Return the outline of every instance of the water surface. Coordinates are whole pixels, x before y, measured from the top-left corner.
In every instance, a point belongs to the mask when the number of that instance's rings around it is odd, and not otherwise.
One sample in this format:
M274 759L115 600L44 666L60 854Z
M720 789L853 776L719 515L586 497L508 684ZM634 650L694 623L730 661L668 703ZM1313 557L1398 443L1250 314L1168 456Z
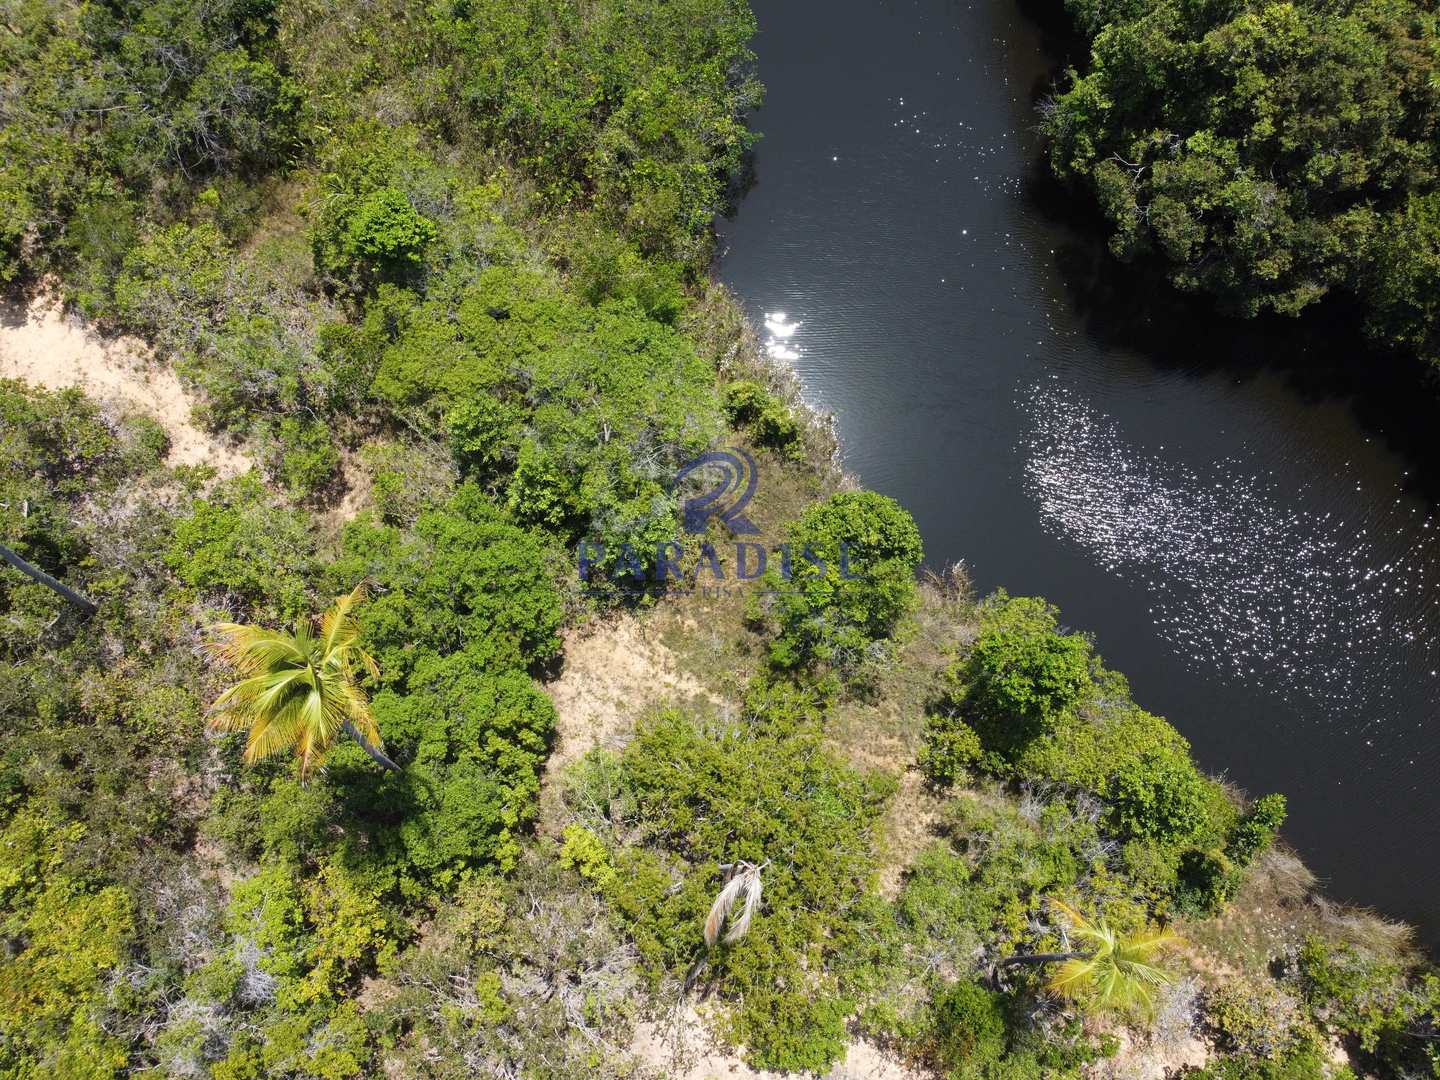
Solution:
M1440 795L1432 781L1440 758L1428 730L1440 693L1434 626L1440 566L1425 488L1440 472L1411 453L1435 428L1382 423L1395 404L1348 396L1333 372L1352 343L1313 324L1231 325L1152 286L1151 272L1116 267L1085 223L1085 207L1058 196L1040 166L1034 107L1058 60L1014 1L758 0L760 76L768 88L753 186L723 232L719 271L766 329L771 349L798 370L813 404L837 413L846 466L868 486L896 497L917 516L932 565L964 559L980 588L1042 594L1059 604L1069 625L1092 632L1108 664L1129 675L1138 702L1170 719L1192 742L1203 766L1257 793L1280 789L1292 803L1286 834L1334 894L1440 930Z

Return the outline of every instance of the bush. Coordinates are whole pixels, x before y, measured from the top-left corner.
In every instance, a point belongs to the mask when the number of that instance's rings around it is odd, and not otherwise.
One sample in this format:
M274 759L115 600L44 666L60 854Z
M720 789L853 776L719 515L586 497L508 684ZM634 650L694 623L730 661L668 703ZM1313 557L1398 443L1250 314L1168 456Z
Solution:
M924 1055L937 1066L956 1078L983 1077L987 1067L1001 1058L1006 1050L1006 1020L1003 999L975 983L962 980L934 994L930 1006L929 1030Z
M502 492L516 517L603 545L602 571L617 566L627 542L649 567L657 542L674 538L676 503L669 486L680 466L709 445L722 430L713 374L680 333L649 318L632 302L606 301L594 309L565 294L552 274L490 266L459 297L427 304L408 314L393 344L384 350L375 382L376 392L393 408L418 408L447 421L458 462L466 474Z
M1199 773L1190 757L1189 745L1167 722L1134 706L1123 678L1101 667L1082 635L1058 633L1056 611L1039 599L1010 598L1002 592L981 604L979 633L971 650L950 665L926 728L920 762L934 783L951 784L962 778L966 767L1016 780L1059 783L1091 793L1103 800L1105 829L1122 843L1123 869L1157 903L1172 895L1183 911L1214 912L1239 886L1243 867L1224 853L1236 823L1236 812L1220 786ZM1270 800L1243 835L1260 835L1284 805Z
M1188 759L1167 755L1135 760L1112 776L1107 786L1113 826L1122 836L1152 840L1165 844L1190 841L1210 824L1210 787Z
M892 499L871 492L849 492L836 495L808 510L789 530L789 580L772 568L761 581L766 592L773 591L768 612L777 625L770 651L771 662L780 669L829 667L847 677L857 674L863 664L881 654L899 619L911 610L916 600L915 574L922 557L921 539L913 518Z
M168 455L171 445L169 434L159 422L148 416L134 415L125 418L121 424L121 432L125 444L123 453L127 472L143 473L159 467Z
M1033 738L1054 732L1064 717L1069 716L1091 688L1091 647L1082 635L1057 632L1057 609L1040 599L1027 597L1010 598L1002 591L982 605L979 635L964 667L952 672L951 680L966 687L965 707L987 748L1012 760Z
M361 518L345 527L342 555L328 572L334 590L343 590L348 582L372 580L382 591L358 612L368 645L380 663L386 685L404 686L411 670L427 655L443 656L467 649L501 667L522 667L547 662L559 652L557 632L565 612L555 580L560 570L559 556L542 535L515 525L474 483L466 483L443 507L422 513L409 533Z
M800 439L800 427L786 405L758 383L746 379L728 384L725 388L724 408L732 424L749 427L753 431L756 442L760 445L783 451L793 448Z
M342 277L358 274L396 280L415 271L421 264L426 250L438 236L435 224L416 210L403 191L387 186L358 196L336 193L328 200L314 239L317 267Z
M979 762L983 755L983 746L977 733L965 722L953 716L932 716L926 719L925 744L920 753L919 764L933 784L949 786L966 779L968 769Z
M488 658L462 651L442 659L428 659L417 666L406 697L385 691L373 703L388 749L405 768L398 784L384 785L373 810L360 813L382 823L394 815L394 833L382 828L376 839L393 836L403 850L403 860L397 869L403 893L424 896L423 888L451 888L465 870L485 863L511 869L518 859L520 834L532 821L538 805L540 768L547 756L556 713L548 697L523 672L495 670Z
M216 597L227 592L258 613L260 622L285 621L303 616L310 608L305 577L313 569L313 539L302 514L276 507L253 472L218 487L210 496L195 501L186 517L177 522L166 561L183 583Z
M1287 805L1284 795L1272 794L1260 798L1234 827L1227 841L1226 852L1230 859L1242 866L1248 866L1262 852L1270 846L1287 816Z
M1374 955L1346 942L1332 943L1312 935L1296 956L1297 984L1317 1024L1331 1036L1351 1040L1358 1049L1360 1062L1377 1075L1435 1074L1438 1064L1434 1051L1413 1033L1435 1030L1440 1021L1440 977L1426 971L1413 979L1407 965L1393 958Z
M1279 1059L1287 1057L1313 1036L1295 1000L1286 995L1268 978L1229 979L1206 994L1204 1009L1205 1024L1222 1050L1262 1059Z
M328 424L287 416L278 425L272 450L271 473L296 497L303 500L313 499L331 485L339 468L340 456L334 445Z
M453 496L456 486L455 471L448 455L440 448L405 442L373 442L362 447L359 456L371 480L371 497L382 520L389 525L411 526L425 510L438 508Z
M651 977L683 978L701 955L703 918L722 883L720 865L742 859L763 865L764 905L744 939L709 952L703 980L736 1004L727 1029L758 1068L823 1071L844 1051L846 1018L854 1008L853 993L827 961L860 944L867 932L862 919L874 864L875 826L894 785L890 779L860 775L824 750L817 730L759 723L712 729L670 711L641 726L618 764L601 753L587 757L569 797L601 834L637 826L658 843L659 852L620 846L614 857L616 883L606 894L630 932Z

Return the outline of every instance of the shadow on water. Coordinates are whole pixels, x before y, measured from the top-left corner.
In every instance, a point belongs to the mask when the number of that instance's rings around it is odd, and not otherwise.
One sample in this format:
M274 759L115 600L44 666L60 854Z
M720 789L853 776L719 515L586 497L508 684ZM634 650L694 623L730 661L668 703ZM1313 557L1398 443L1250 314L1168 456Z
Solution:
M1416 359L1380 349L1362 333L1364 312L1350 299L1335 295L1298 317L1266 315L1250 319L1225 316L1208 297L1183 293L1169 284L1160 259L1121 262L1106 247L1108 228L1092 197L1056 180L1043 159L1034 163L1025 186L1028 205L1057 231L1056 265L1073 313L1092 339L1155 369L1203 377L1218 374L1243 382L1266 372L1280 375L1297 396L1309 403L1345 401L1359 426L1411 464L1405 490L1434 507L1440 504L1440 446L1433 435L1440 420L1440 373Z

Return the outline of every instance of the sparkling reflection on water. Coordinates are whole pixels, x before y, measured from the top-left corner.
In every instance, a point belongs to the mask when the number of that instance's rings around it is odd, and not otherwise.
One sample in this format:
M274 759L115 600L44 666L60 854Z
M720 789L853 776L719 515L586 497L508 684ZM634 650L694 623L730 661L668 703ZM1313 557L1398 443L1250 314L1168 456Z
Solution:
M981 591L999 586L1052 599L1070 625L1092 632L1107 663L1129 677L1139 704L1170 719L1191 742L1201 765L1253 792L1284 791L1292 811L1284 833L1336 896L1421 922L1432 944L1440 937L1440 792L1440 747L1426 730L1440 705L1437 528L1415 491L1440 491L1440 462L1398 456L1390 401L1366 415L1340 387L1316 385L1314 357L1291 324L1261 329L1151 305L1135 271L1118 268L1069 204L1044 191L1033 102L1051 86L1055 60L1013 0L758 0L760 75L768 87L753 187L723 231L722 277L746 303L770 355L794 369L813 405L836 412L847 468L915 513L933 566L964 559Z
M1333 511L1315 512L1307 507L1338 504L1337 492L1283 490L1273 470L1264 470L1253 456L1224 458L1198 470L1135 447L1116 423L1054 377L1033 387L1021 402L1031 424L1022 444L1025 485L1048 531L1083 548L1106 571L1141 582L1155 602L1147 609L1156 631L1193 670L1218 674L1304 703L1308 714L1365 730L1394 702L1394 687L1419 677L1435 679L1435 645L1426 628L1436 615L1430 591L1437 578L1430 517L1419 521L1397 492L1391 508L1372 502L1368 513L1346 520Z

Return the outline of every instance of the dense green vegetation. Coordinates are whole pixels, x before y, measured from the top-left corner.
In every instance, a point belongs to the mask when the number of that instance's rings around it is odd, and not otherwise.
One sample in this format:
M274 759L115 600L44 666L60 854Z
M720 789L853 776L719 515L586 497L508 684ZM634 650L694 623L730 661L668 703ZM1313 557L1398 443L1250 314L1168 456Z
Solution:
M1092 186L1113 226L1111 248L1123 258L1157 255L1179 287L1209 293L1234 312L1295 314L1333 294L1359 302L1375 340L1440 364L1440 314L1432 288L1440 262L1440 30L1433 5L1402 0L1334 4L1315 2L1178 3L1166 0L1109 4L1067 0L1066 7L1091 45L1089 62L1046 107L1044 120L1056 172Z
M1219 936L1265 900L1289 859L1273 844L1286 812L1279 795L1251 802L1198 771L1180 734L1133 702L1123 680L1041 600L999 594L977 604L960 584L921 578L916 523L893 499L843 488L823 426L794 406L793 387L761 360L737 307L705 279L711 226L748 148L750 12L733 0L454 4L29 0L6 11L0 36L0 272L17 296L54 274L72 305L102 330L140 334L193 392L196 421L248 452L257 468L233 477L167 462L168 434L157 422L85 398L0 382L0 542L96 601L92 618L7 567L0 592L0 1076L654 1078L678 1068L655 1044L700 1017L756 1066L820 1074L865 1037L928 1076L1068 1078L1117 1051L1121 1027L1203 1033L1214 1077L1342 1077L1332 1044L1377 1074L1434 1075L1440 984L1386 925L1297 893L1281 905L1292 928L1260 957L1219 950L1244 976L1195 990L1170 931ZM767 481L755 504L771 569L704 608L686 609L685 583L653 581L655 545L677 538L680 464L729 441L760 458ZM567 670L570 632L674 611L699 630L674 647L709 695L645 708L615 690L622 729L585 754L588 715L563 716L548 691L557 675L605 684L606 670ZM740 873L746 891L708 942L705 920ZM607 551L582 583L575 560L580 542ZM717 523L682 547L735 540ZM618 587L635 570L655 589Z

